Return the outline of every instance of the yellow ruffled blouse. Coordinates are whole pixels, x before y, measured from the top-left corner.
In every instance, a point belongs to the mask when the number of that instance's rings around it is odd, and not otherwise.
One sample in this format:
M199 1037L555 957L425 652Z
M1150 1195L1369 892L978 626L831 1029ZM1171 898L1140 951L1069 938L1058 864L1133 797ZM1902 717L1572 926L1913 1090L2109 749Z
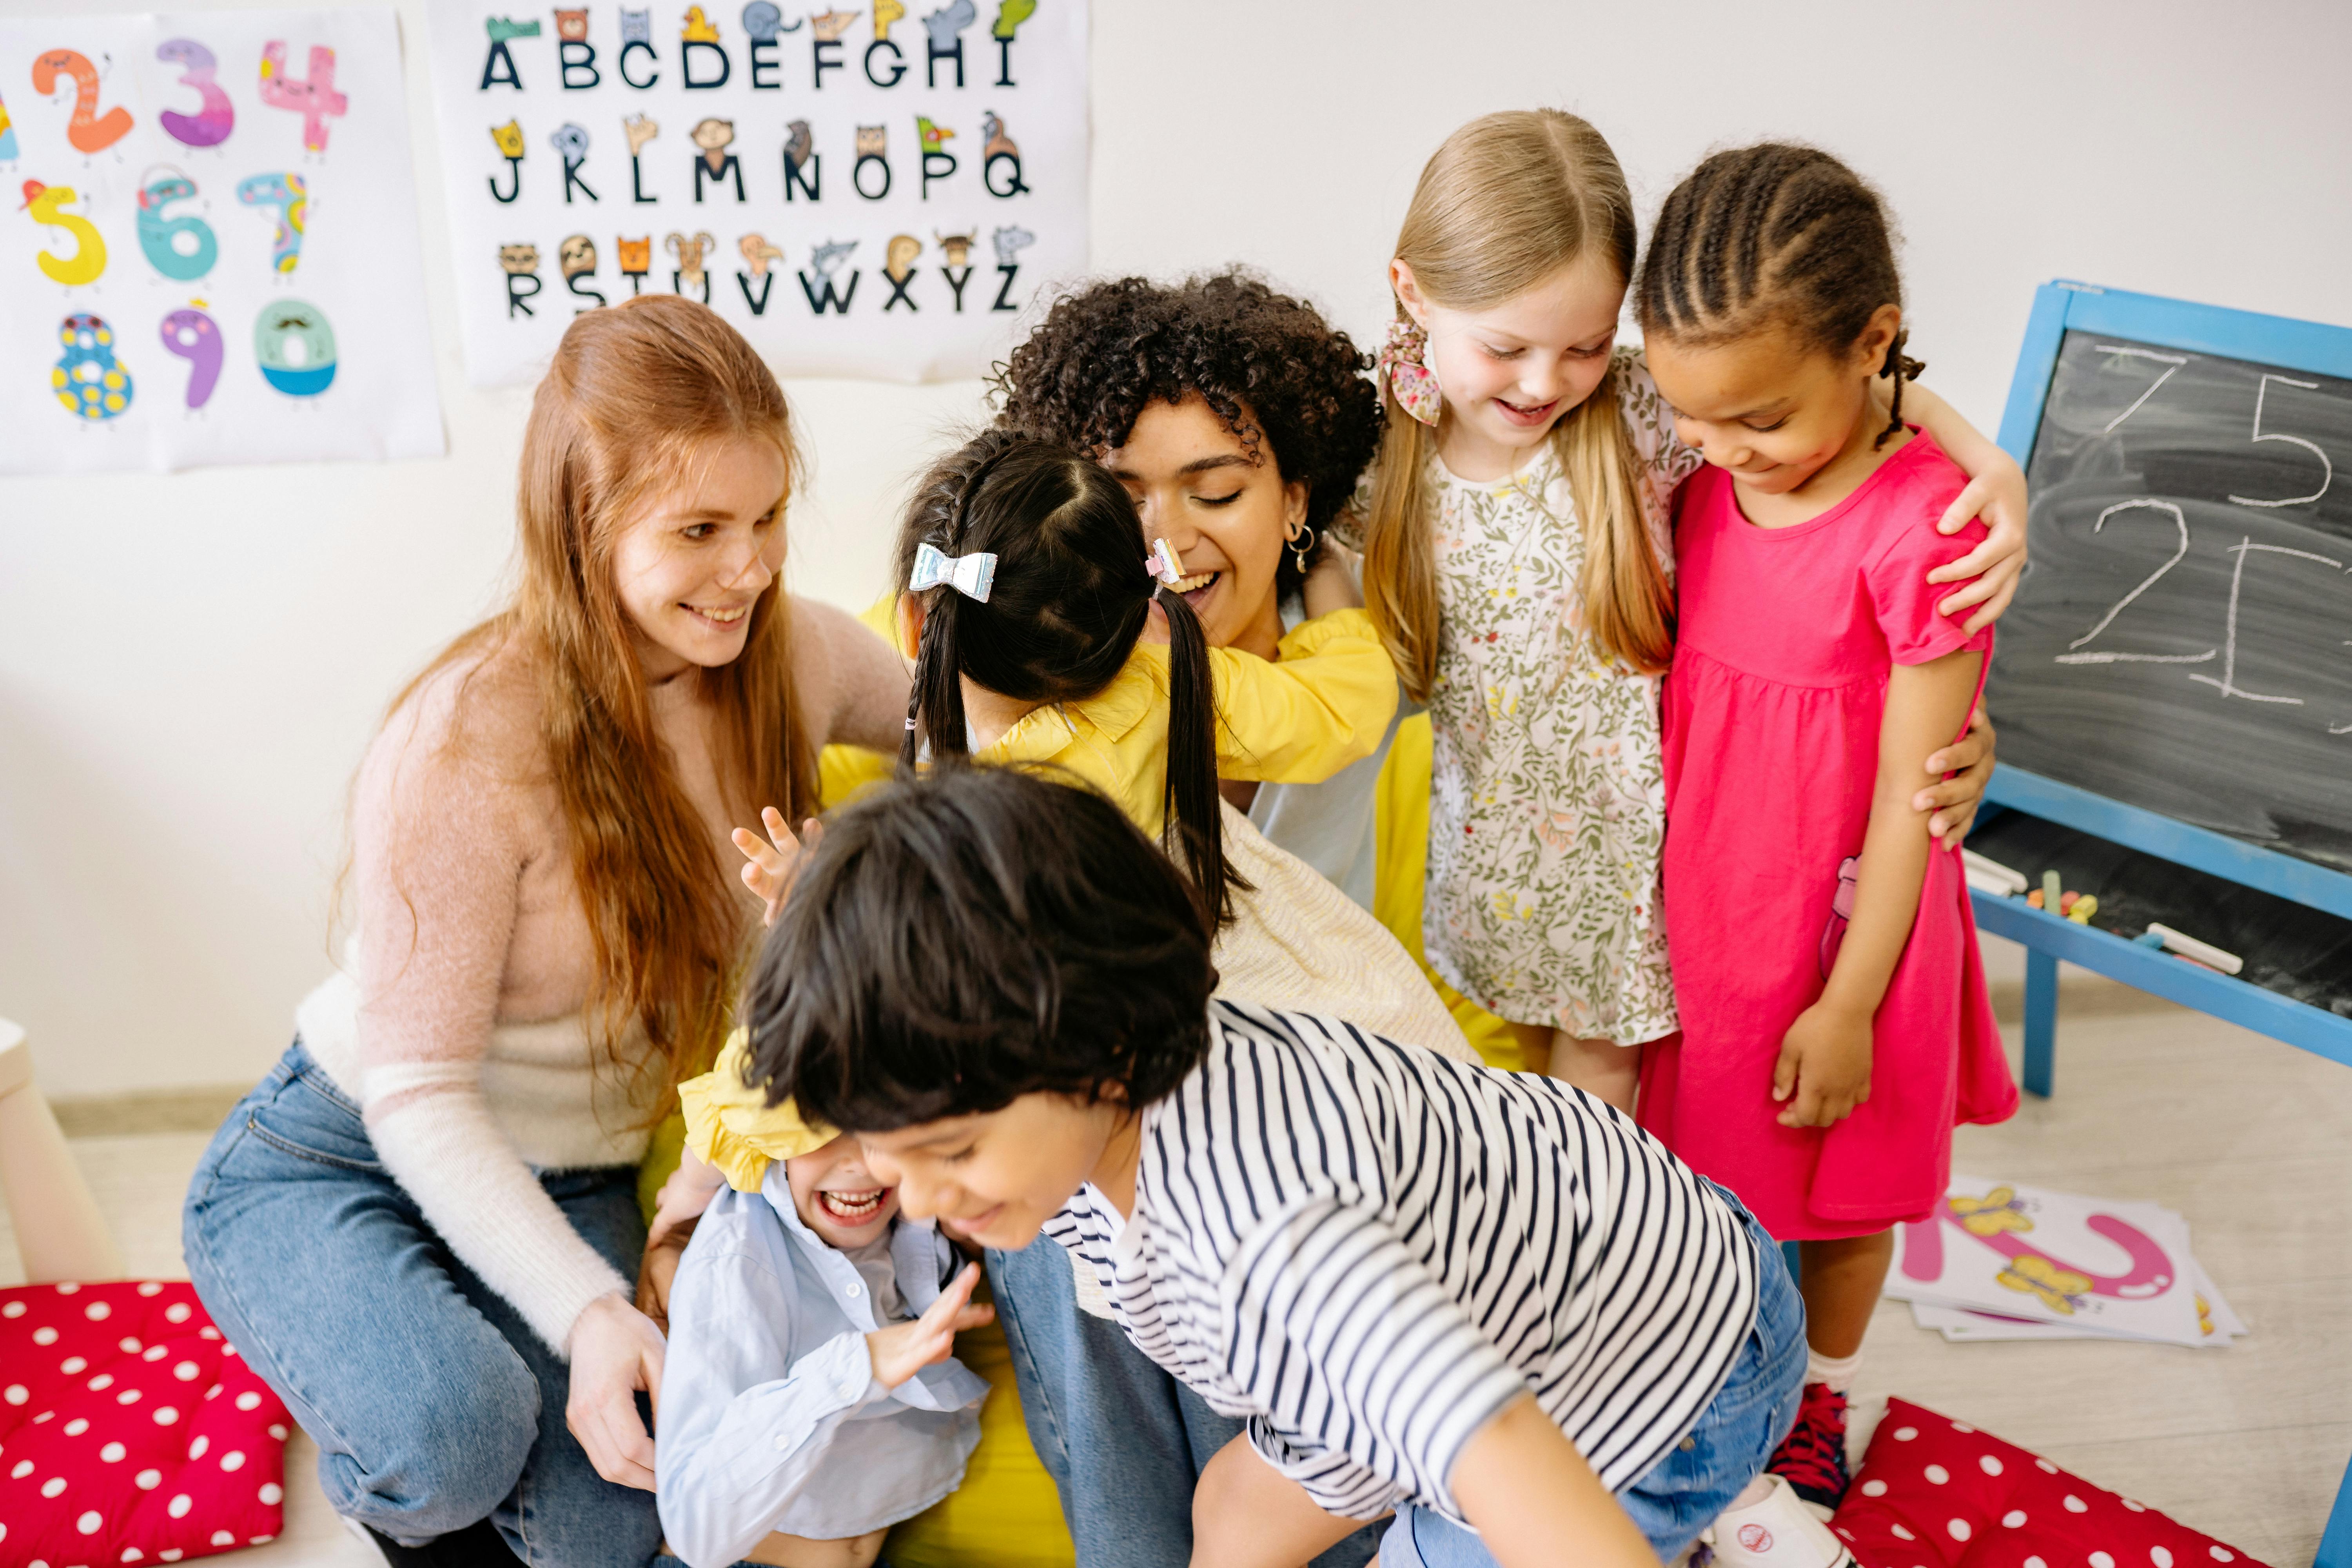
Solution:
M1278 663L1231 649L1209 650L1217 714L1218 770L1223 776L1274 783L1316 783L1370 753L1386 733L1399 695L1393 667L1366 612L1349 608L1302 623L1282 638ZM987 764L1052 764L1103 790L1155 839L1164 832L1170 665L1167 647L1139 643L1109 685L1087 699L1033 710L974 759ZM679 1086L688 1147L740 1191L758 1191L771 1162L817 1149L836 1135L833 1129L803 1122L793 1105L767 1106L762 1091L745 1086L748 1038L740 1028L730 1038L710 1072ZM887 598L861 618L877 628L887 625Z

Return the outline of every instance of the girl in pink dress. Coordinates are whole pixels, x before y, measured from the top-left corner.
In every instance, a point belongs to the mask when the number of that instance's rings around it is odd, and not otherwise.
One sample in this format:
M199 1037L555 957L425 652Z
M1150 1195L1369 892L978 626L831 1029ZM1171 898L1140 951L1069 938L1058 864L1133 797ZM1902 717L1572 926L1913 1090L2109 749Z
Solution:
M1662 700L1667 823L1663 861L1665 916L1683 1034L1646 1053L1639 1119L1686 1162L1735 1192L1776 1237L1801 1240L1812 1365L1799 1426L1774 1465L1807 1500L1833 1506L1844 1489L1844 1394L1893 1251L1892 1226L1927 1215L1946 1190L1953 1125L2006 1118L2017 1100L1985 989L1958 847L1931 844L1918 760L1960 733L1983 679L1991 638L1938 613L1926 573L1982 535L1977 524L1950 538L1927 528L1967 479L1930 436L1900 421L1901 385L1919 367L1904 357L1900 288L1885 220L1874 193L1836 160L1807 147L1764 145L1711 156L1664 204L1639 286L1649 365L1683 439L1707 460L1676 495L1679 639Z

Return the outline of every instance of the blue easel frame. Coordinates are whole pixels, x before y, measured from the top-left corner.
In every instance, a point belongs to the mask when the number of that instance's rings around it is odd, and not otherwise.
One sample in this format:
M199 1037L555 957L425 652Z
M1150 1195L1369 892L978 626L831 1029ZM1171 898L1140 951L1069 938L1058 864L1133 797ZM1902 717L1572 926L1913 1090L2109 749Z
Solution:
M1972 900L1979 928L2020 942L2028 949L2024 1029L2024 1088L2045 1098L2053 1090L2058 963L2061 959L2352 1067L2352 1021L2031 906L2022 900L1978 891ZM2028 466L2064 334L2070 330L2111 334L2140 342L2352 379L2352 330L2063 281L2038 289L2000 426L1999 443L2022 467ZM2020 811L2332 914L2352 919L2352 877L2005 764L1997 770L1986 795L1989 806ZM2352 1470L2348 1470L2322 1536L2314 1568L2352 1568Z

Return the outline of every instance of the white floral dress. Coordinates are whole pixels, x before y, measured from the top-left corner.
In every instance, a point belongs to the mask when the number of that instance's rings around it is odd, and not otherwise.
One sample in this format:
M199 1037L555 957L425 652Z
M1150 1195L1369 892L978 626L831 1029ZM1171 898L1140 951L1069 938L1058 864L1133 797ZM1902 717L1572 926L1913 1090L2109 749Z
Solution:
M1423 941L1431 964L1456 989L1501 1018L1632 1045L1678 1028L1659 892L1664 812L1657 680L1602 656L1584 635L1579 585L1585 555L1582 530L1567 480L1549 443L1525 470L1506 482L1468 482L1430 458L1441 616L1435 685L1430 696L1434 752ZM1662 561L1672 563L1666 500L1701 459L1673 436L1669 415L1635 353L1619 351L1620 403L1645 480L1643 500Z

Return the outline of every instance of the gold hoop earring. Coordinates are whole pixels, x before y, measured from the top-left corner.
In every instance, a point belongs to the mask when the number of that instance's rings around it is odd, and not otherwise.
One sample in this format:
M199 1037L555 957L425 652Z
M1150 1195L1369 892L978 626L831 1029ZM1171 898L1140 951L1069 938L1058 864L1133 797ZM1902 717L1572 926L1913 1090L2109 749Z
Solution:
M1292 536L1291 542L1296 567L1303 577L1308 568L1307 556L1316 544L1316 532L1311 527L1302 524L1298 534Z

